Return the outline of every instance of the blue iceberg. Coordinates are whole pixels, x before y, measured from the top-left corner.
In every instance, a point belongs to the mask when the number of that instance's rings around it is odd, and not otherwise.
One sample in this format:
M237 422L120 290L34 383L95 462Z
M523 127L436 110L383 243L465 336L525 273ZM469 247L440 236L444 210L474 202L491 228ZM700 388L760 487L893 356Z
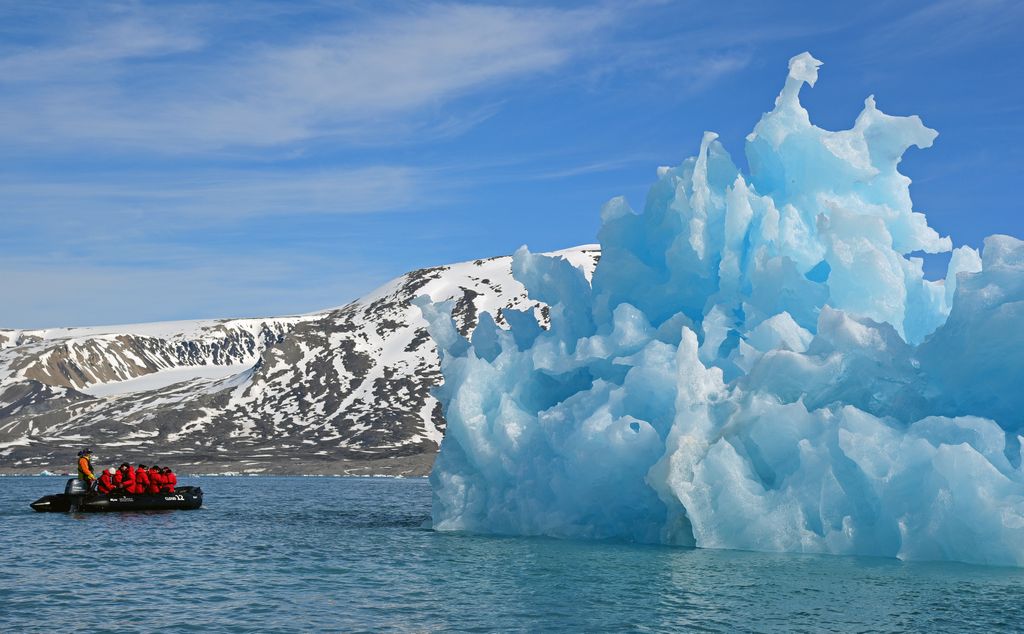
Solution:
M698 155L673 168L661 168L640 215L618 197L602 208L601 259L591 280L565 260L518 250L512 270L532 298L549 305L550 328L541 329L530 314L504 311L505 330L484 314L468 341L453 327L450 305L418 301L441 355L444 383L438 392L447 421L447 432L432 476L434 529L492 533L614 539L715 548L847 554L1024 566L1024 472L1021 465L1024 415L1024 242L1007 236L988 237L981 252L939 235L912 206L908 179L896 169L908 147L927 148L937 135L917 118L885 115L869 96L852 129L834 132L815 127L798 99L801 87L815 84L820 63L806 52L791 59L784 89L746 140L749 175L739 171L714 133L705 133ZM943 280L926 280L918 253L951 252L948 271Z

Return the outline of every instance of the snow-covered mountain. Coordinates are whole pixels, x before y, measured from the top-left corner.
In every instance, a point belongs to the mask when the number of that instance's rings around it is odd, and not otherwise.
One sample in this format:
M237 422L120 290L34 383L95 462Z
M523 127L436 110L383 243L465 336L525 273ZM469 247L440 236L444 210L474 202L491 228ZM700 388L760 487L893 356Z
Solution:
M540 323L546 325L545 306L528 298L523 287L511 277L511 257L499 257L413 271L342 307L313 314L275 318L171 322L122 326L36 330L0 330L0 473L69 470L79 447L92 446L101 465L122 460L167 463L188 472L427 474L443 434L444 420L430 391L440 380L436 350L413 299L427 294L435 301L454 300L456 324L466 334L485 310L502 326L504 309L532 310ZM590 274L600 254L595 244L555 252Z

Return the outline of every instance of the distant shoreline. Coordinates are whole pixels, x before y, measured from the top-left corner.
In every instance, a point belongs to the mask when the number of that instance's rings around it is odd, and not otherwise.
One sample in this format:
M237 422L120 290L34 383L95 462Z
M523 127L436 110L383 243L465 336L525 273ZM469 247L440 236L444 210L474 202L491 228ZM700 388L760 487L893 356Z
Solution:
M159 455L152 461L171 467L177 473L195 476L230 475L246 476L253 475L275 476L374 477L427 477L430 473L437 454L432 452L428 454L417 454L409 456L399 456L374 460L291 460L292 455L283 460L246 460L204 461L198 464L188 461L176 462L172 456L165 456L162 460ZM68 466L61 464L36 464L23 466L0 465L0 476L37 476L44 473L74 475ZM133 459L129 454L123 458L116 456L108 458L110 463ZM106 460L95 463L96 469L105 468Z
M359 475L353 474L275 474L227 472L223 473L178 473L179 477L185 478L212 477L310 477L321 478L388 479L429 479L428 475L418 475L414 476L370 474ZM23 478L46 477L62 478L75 477L70 473L0 473L0 478Z

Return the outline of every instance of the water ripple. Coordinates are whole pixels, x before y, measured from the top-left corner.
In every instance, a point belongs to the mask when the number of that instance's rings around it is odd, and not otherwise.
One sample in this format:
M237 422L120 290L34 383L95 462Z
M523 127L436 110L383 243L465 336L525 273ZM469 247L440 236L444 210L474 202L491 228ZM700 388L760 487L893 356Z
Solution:
M436 533L422 528L430 513L430 489L424 480L309 478L211 478L194 480L207 494L201 511L95 515L34 514L26 505L35 498L63 487L60 478L0 478L0 554L7 567L0 579L0 632L68 631L86 626L90 632L131 631L296 632L321 631L368 632L604 632L779 632L1019 631L1024 618L1024 571L949 564L907 564L890 560L693 550L615 543L512 538Z

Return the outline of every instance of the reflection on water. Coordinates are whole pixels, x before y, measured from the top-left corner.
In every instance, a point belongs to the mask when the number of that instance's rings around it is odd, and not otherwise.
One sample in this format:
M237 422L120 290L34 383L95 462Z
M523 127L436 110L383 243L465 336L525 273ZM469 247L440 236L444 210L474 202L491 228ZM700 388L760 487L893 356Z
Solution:
M1024 617L1024 571L953 564L906 564L891 560L696 550L627 544L436 533L422 527L429 518L430 490L425 480L310 478L224 478L190 479L206 492L203 510L99 515L36 514L27 507L32 500L63 487L60 478L0 478L0 554L8 565L0 580L0 631L65 631L80 627L83 610L90 610L89 630L170 628L229 631L681 631L867 631L1019 631Z

